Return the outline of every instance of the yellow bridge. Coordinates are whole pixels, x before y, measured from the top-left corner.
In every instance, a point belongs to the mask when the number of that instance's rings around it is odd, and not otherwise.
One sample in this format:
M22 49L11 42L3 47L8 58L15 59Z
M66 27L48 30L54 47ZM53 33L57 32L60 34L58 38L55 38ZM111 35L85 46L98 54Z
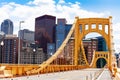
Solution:
M116 62L116 61L115 57L113 53L114 53L113 43L112 38L113 38L112 33L112 18L111 16L108 18L82 18L76 17L72 27L66 38L63 42L62 44L54 54L46 61L39 65L35 65L15 64L0 64L0 77L15 77L22 76L37 75L41 74L50 73L66 71L76 70L87 69L97 68L97 61L102 58L103 59L104 59L106 63L105 68L109 69L112 74L116 80L120 80L120 77L117 71ZM83 43L82 41L85 36L89 33L91 33L92 32L96 32L102 35L103 38L105 39L108 50L109 51L94 51L91 64L89 64L86 58L85 52L83 47Z

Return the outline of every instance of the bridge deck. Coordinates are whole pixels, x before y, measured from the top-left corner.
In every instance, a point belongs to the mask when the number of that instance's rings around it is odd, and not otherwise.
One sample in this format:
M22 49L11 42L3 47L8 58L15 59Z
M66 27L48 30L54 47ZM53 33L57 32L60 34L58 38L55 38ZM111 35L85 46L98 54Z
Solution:
M97 79L98 80L113 80L111 76L110 71L107 69L105 69Z
M44 74L31 76L20 77L14 78L0 79L1 80L92 80L96 74L97 74L102 70L100 69L92 69L94 68L90 69L92 68L88 69L76 70L63 72L51 73ZM101 78L103 79L97 79L100 80L112 80L110 74L108 70L106 70L102 73L100 74L102 75Z

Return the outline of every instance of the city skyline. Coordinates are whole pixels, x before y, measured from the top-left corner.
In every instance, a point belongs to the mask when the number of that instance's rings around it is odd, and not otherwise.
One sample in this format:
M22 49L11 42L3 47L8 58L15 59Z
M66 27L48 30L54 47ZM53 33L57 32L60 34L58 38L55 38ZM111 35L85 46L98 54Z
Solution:
M120 33L119 27L120 23L120 19L119 14L120 13L119 8L119 0L105 0L107 1L101 0L95 0L97 1L91 0L92 1L86 0L78 0L74 1L70 0L44 0L46 1L40 0L10 0L1 0L0 3L1 4L0 9L1 13L0 14L0 23L5 19L11 19L13 21L14 25L14 34L17 34L19 29L19 21L25 20L24 21L26 22L22 24L22 29L27 29L34 30L35 24L35 18L41 16L45 14L56 16L58 18L66 18L67 22L72 24L74 21L75 16L84 17L107 17L112 16L113 18L112 23L113 21L113 33L115 45L115 48L116 52L120 52L120 41L119 43L120 37L119 39Z

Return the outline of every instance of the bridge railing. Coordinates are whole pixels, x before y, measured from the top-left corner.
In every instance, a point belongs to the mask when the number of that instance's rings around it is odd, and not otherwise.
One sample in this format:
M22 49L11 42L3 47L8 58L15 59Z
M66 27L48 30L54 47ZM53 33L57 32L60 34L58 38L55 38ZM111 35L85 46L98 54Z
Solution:
M96 80L101 74L104 70L104 68L96 72L93 79L91 80Z
M120 80L120 73L116 73L116 75L114 79L116 80Z
M40 63L39 67L28 71L25 73L29 75L30 74L34 74L44 72L46 71L47 72L53 69L54 68L53 72L54 71L58 70L59 72L60 69L66 70L66 68L68 65L73 65L74 63L73 64L74 61L73 60L74 56L72 52L74 52L74 51L72 48L71 50L69 46L72 46L70 45L71 41L75 41L70 39L73 39L71 37L73 36L75 27L77 20L77 18L74 23L67 36L61 45L58 49L49 59L45 61L41 64ZM61 68L58 66L56 65L66 65L66 67L64 67L64 66ZM74 68L75 66L74 67L72 66L68 66ZM53 67L49 67L52 66L53 65Z

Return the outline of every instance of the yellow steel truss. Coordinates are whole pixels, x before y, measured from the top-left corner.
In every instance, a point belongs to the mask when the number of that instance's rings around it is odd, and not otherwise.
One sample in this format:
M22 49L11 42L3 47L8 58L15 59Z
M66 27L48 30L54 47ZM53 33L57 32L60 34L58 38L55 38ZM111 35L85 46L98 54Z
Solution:
M111 25L111 21L112 17L111 16L108 18L82 18L76 17L77 21L76 20L75 31L75 62L74 60L75 65L79 65L78 62L78 55L80 54L79 52L83 45L81 44L83 39L85 36L86 35L89 33L94 32L96 32L102 35L106 42L108 49L108 53L107 53L108 58L105 57L105 61L106 59L108 63L107 62L109 69L111 66L111 56L113 52L113 49L111 45L112 45L111 38L111 28L112 30ZM81 56L85 56L84 57L84 61L88 61L85 59L86 58L85 55L82 55L85 54L83 50L82 54L83 53ZM105 52L102 52L101 55L105 54L103 53L107 54ZM94 67L95 65L97 63L94 63ZM96 58L95 56L93 59ZM89 26L84 26L87 25ZM103 26L100 26L101 25ZM87 62L86 63L87 65Z
M1 66L6 66L5 70L9 70L9 73L11 70L11 74L15 76L17 75L21 76L19 75L24 75L28 74L27 75L43 73L51 72L62 71L78 69L89 67L95 67L95 66L97 59L102 58L104 58L105 59L107 63L109 68L111 68L112 56L111 56L113 52L111 37L112 37L111 34L111 21L112 17L106 18L82 18L84 19L77 17L76 17L72 27L66 38L63 42L59 49L46 61L39 65L15 65L1 64ZM91 65L89 66L88 62L87 62L83 46L82 41L84 36L92 32L96 32L102 35L106 41L107 47L108 47L108 51L107 53L105 52L95 52L94 55ZM73 34L74 34L74 40L75 38L74 43L75 41L74 46L74 60L73 65L51 65L52 62L56 59L58 55L60 55L66 45ZM107 34L105 31L105 25L108 25L107 31L109 32ZM97 25L94 27L92 27L92 23L93 24ZM87 24L88 25L87 30L85 26L85 25ZM100 28L99 29L99 24L103 26ZM97 55L102 55L100 56ZM80 58L82 59L79 59Z

